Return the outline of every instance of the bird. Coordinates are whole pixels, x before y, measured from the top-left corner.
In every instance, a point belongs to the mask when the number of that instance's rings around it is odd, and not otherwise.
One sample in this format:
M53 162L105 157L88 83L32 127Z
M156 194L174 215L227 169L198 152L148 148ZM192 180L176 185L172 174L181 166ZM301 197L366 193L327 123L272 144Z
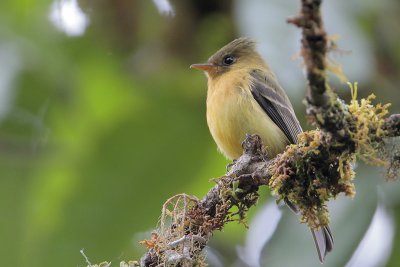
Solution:
M216 143L219 151L229 159L234 160L240 157L242 153L242 142L248 134L255 134L259 135L270 157L274 157L285 150L286 145L298 143L298 136L302 130L291 103L287 95L278 82L277 78L269 66L256 49L256 42L246 37L241 37L230 42L219 50L208 59L207 63L193 64L189 67L204 71L207 77L208 83L206 106L207 123L212 136ZM323 263L327 254L333 250L334 240L329 225L314 229L310 228L317 251L319 261ZM286 205L298 215L298 208L285 198Z

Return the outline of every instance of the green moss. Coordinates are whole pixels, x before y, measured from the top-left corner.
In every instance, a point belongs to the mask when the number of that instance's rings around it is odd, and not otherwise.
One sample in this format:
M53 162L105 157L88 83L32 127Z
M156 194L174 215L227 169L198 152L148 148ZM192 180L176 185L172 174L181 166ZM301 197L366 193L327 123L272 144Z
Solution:
M340 157L335 146L331 145L332 136L328 133L318 130L314 130L300 134L298 145L292 145L282 154L278 156L271 168L273 175L270 180L270 185L274 194L278 196L278 200L286 199L298 207L301 212L301 222L307 223L310 227L315 228L329 224L329 215L326 207L326 203L329 199L334 197L343 192L347 195L354 195L352 188L352 180L354 176L351 166L354 160L352 157L343 155Z
M358 157L371 164L383 165L387 163L379 154L382 139L388 134L383 128L389 105L378 104L374 106L371 101L376 97L372 95L365 99L357 100L357 84L350 85L352 92L352 99L349 106L333 97L331 107L324 112L318 111L315 115L317 125L321 123L325 131L315 130L299 134L299 142L295 145L290 145L287 150L276 158L270 169L272 176L269 183L273 193L279 200L286 200L298 207L301 213L301 222L306 223L312 228L317 228L329 224L329 213L326 207L326 202L342 193L350 197L355 196L355 187L353 181L355 174L353 167L356 159ZM335 132L329 130L331 129L339 129Z

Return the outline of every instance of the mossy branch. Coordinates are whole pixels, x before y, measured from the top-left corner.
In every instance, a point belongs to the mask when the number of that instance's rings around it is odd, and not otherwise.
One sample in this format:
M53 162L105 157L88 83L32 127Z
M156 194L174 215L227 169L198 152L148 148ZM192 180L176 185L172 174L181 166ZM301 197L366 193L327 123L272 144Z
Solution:
M216 185L200 200L195 197L182 194L172 197L164 204L159 227L153 233L150 239L140 242L148 248L139 262L120 263L124 267L139 266L143 267L170 266L206 266L202 251L215 230L221 230L227 222L234 221L244 222L245 215L249 208L257 203L259 186L269 186L279 200L288 200L299 208L301 213L301 221L316 229L329 223L329 215L326 205L327 201L342 193L351 197L355 195L353 180L355 173L352 165L358 157L369 163L387 166L387 179L395 179L399 176L400 160L400 148L391 144L398 142L400 134L400 114L388 116L388 105L372 105L373 95L361 100L357 100L357 84L349 84L353 96L350 103L346 104L332 91L327 82L327 65L326 54L328 50L327 37L322 21L320 11L321 0L303 0L300 15L287 21L302 28L302 48L301 53L306 66L308 87L306 105L308 118L319 129L302 133L297 144L289 145L286 150L273 159L269 159L258 135L248 135L243 143L244 152L226 175L216 180Z
M327 45L327 35L324 29L320 11L320 7L322 0L302 0L301 10L299 15L288 20L288 22L294 24L302 29L302 36L301 43L302 45L301 54L304 60L307 72L307 78L309 90L306 99L309 104L320 107L325 108L331 105L332 96L326 82L326 55L328 46Z

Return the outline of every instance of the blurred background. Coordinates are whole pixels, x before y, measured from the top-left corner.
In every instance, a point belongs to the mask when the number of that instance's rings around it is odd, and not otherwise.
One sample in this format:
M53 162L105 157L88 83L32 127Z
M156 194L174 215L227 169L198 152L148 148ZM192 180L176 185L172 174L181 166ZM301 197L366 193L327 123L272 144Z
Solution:
M299 30L284 21L297 13L300 1L258 0L213 1L209 0L95 0L18 0L0 2L0 255L1 266L87 266L79 251L83 248L91 262L111 261L115 267L122 260L137 259L145 250L137 242L148 237L159 219L162 203L172 195L183 192L201 197L214 185L209 179L222 175L228 162L217 151L206 124L205 113L206 80L203 74L188 68L190 64L203 62L220 47L239 36L248 36L257 40L259 50L272 66L292 101L302 125L306 128L302 101L305 91L302 63L299 59ZM373 92L377 95L377 102L392 102L391 113L400 113L400 1L349 0L323 2L323 13L328 33L338 41L338 49L329 56L341 65L349 80L359 82L359 94L364 97ZM332 228L335 237L335 251L328 256L324 266L400 266L400 230L400 182L384 182L382 168L357 165L357 194L354 199L340 198L330 204ZM267 190L263 188L262 199L249 218L249 230L233 222L216 234L208 250L209 266L320 266L309 230L284 208L278 208ZM332 85L347 102L350 98L350 89L333 76Z

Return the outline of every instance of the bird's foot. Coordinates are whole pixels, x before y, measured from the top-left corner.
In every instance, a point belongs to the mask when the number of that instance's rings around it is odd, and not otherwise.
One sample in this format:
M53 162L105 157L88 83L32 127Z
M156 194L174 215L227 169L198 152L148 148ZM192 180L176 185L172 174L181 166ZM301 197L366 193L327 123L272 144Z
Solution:
M239 194L245 192L240 188L239 187L239 181L234 181L232 184L232 196L235 200L239 201L238 193Z
M228 163L226 166L226 172L228 172L229 171L231 167L235 165L237 160L235 158L232 163Z

